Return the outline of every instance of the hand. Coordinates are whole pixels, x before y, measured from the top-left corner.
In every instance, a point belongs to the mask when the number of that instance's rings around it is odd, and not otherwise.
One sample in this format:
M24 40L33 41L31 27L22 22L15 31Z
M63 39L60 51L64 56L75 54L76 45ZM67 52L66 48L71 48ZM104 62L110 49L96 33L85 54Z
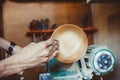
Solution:
M0 62L0 80L3 77L5 77L15 73L17 73L26 69L35 67L39 66L43 66L50 60L58 53L58 42L55 40L52 39L38 43L32 43L27 46L23 48L15 46L17 47L15 48L14 48L15 53L17 52L20 54L16 54L12 56L8 57L8 58L1 61ZM5 49L7 49L6 45L5 47L4 45ZM8 45L8 42L7 43Z
M20 53L21 54L17 54L15 55L19 55L20 61L25 64L26 64L26 67L29 68L40 66L43 66L50 60L58 53L58 41L57 41L53 39L49 39L49 40L38 43L32 43L25 47L24 47Z
M22 49L23 48L17 45L13 48L12 55L15 54L20 53Z

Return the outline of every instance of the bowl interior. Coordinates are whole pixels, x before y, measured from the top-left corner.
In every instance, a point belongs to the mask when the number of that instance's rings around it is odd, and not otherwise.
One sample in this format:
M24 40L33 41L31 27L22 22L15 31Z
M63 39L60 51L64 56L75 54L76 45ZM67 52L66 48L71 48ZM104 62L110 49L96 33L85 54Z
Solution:
M63 25L57 28L53 33L51 37L52 38L59 40L59 52L56 56L56 59L60 61L60 62L67 63L71 63L75 62L81 58L85 53L88 45L88 41L86 35L83 30L79 27L75 25L70 24L67 24Z

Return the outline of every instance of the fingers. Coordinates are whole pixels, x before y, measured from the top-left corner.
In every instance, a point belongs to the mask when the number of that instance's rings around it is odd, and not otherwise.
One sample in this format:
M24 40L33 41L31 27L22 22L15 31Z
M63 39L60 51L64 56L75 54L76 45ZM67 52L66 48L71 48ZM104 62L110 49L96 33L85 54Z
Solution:
M53 44L54 43L54 39L47 39L49 40L45 41L46 45L48 46Z
M56 52L55 50L51 56L50 55L48 60L49 61L54 57L56 56L59 51L60 50L56 50Z
M38 43L42 48L46 48L54 44L55 40L54 42L54 39L48 39L50 40L43 41L39 43Z
M58 42L59 41L55 40L54 44L46 49L50 50L48 51L50 51L48 56L51 56L52 55L54 51L58 50L58 45L59 47Z
M54 51L58 50L58 45L54 45L51 50L49 54L50 57L52 55ZM51 48L50 46L49 48Z
M37 43L32 43L27 46L24 51L26 51L23 53L26 53L27 51L28 55L26 56L29 56L30 61L29 61L31 65L32 66L34 66L32 67L39 65L37 66L42 65L44 65L50 60L54 57L55 57L58 52L59 42L58 41L53 39L49 39L49 40ZM30 59L31 58L33 59Z
M57 44L58 46L58 40L52 39L47 39L49 40L43 41L37 44L41 44L40 45L42 48L46 48L54 44Z
M59 45L58 41L55 41L54 44L53 44L47 48L42 51L42 56L44 57L48 57L50 61L58 52L58 49Z
M50 46L47 48L41 51L41 54L38 54L44 57L48 57L52 55L53 53L57 48L58 47L54 44L55 45Z

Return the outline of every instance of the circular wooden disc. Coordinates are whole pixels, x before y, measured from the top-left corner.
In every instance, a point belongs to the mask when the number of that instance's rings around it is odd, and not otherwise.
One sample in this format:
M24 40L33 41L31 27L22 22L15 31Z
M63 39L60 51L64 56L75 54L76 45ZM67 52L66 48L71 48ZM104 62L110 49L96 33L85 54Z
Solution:
M66 25L59 26L53 33L51 37L52 38L58 40L59 40L59 52L56 56L56 59L60 61L60 62L67 63L73 63L79 60L86 52L88 45L88 41L86 35L82 29L82 28L79 27L75 25L71 24L64 24Z

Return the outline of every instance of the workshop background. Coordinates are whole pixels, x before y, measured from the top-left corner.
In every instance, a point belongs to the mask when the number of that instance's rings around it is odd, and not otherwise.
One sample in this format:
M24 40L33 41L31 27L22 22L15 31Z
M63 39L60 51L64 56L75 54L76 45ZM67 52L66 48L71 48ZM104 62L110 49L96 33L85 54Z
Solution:
M78 2L54 2L50 1L30 2L18 2L6 0L2 3L0 3L0 27L3 27L1 28L0 28L2 36L6 39L12 41L16 42L19 45L23 47L30 43L31 42L31 38L26 36L26 32L29 26L31 21L34 19L40 20L40 18L49 18L51 24L56 23L58 27L59 26L63 24L69 23L74 24L80 26L82 26L81 20L84 15L87 14L89 17L89 21L88 26L91 26L96 28L99 30L95 33L94 38L94 44L101 44L106 45L116 54L117 58L117 61L114 70L108 74L104 77L104 80L120 80L120 61L119 63L120 59L120 35L120 4L118 3L92 3L90 4ZM34 68L36 69L29 69L24 72L24 74L25 80L38 80L38 75L44 71L39 68ZM19 75L14 74L16 75L9 76L6 80L18 80L19 76Z

